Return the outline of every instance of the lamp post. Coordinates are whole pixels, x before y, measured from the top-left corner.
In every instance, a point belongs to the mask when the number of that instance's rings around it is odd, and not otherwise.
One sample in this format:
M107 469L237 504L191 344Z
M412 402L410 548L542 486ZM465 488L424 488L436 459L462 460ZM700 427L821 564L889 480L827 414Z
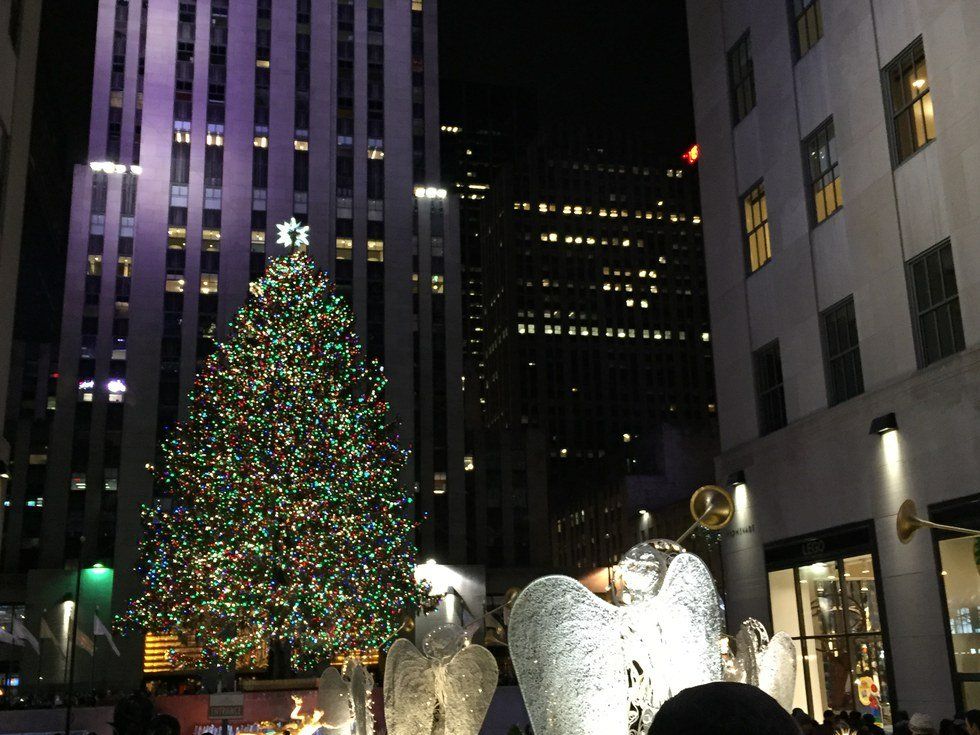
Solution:
M78 620L80 609L80 598L83 568L80 558L77 570L73 610L70 631L70 639L66 659L68 667L68 674L66 686L66 714L64 735L70 735L70 731L72 708L72 700L74 680L74 674L76 659ZM92 568L102 569L103 565L97 562ZM84 537L81 537L81 542L84 546Z

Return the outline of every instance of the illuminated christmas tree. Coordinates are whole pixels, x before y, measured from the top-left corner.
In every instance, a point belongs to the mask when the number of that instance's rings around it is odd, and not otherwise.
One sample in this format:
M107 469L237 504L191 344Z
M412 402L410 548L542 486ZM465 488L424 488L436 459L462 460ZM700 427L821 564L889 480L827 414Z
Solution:
M230 338L207 359L191 394L189 415L164 443L164 461L156 471L167 502L145 508L139 567L143 588L131 603L125 620L149 632L192 634L208 656L224 663L247 656L270 642L291 647L293 665L313 664L336 654L379 647L396 633L406 613L416 610L424 595L414 579L413 523L406 507L411 501L397 480L407 458L389 421L382 366L367 359L352 330L353 318L343 299L305 253L308 229L293 221L279 226L281 243L295 249L290 255L274 259L231 325Z

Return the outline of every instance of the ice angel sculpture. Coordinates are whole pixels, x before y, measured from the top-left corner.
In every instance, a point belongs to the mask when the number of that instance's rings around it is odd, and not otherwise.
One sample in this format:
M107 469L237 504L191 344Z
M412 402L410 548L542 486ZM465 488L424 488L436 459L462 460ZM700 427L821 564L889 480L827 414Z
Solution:
M498 670L495 658L485 647L470 644L463 629L450 623L435 629L424 637L421 652L407 639L396 640L387 654L384 694L386 723L390 735L478 735L497 685Z
M319 679L316 711L321 714L319 724L324 735L373 735L374 730L373 713L371 706L371 695L373 688L373 677L355 657L345 660L343 674L334 667L327 668Z
M789 711L792 705L795 688L797 660L795 647L791 637L783 632L776 633L771 639L762 623L751 618L744 622L735 637L735 649L725 673L725 679L757 686L778 701L783 708Z
M510 651L534 731L539 735L647 734L657 711L667 699L686 687L723 680L721 652L722 615L712 576L702 561L671 541L655 541L634 546L619 565L623 588L617 606L603 601L574 579L563 576L548 576L531 583L515 601L509 628Z

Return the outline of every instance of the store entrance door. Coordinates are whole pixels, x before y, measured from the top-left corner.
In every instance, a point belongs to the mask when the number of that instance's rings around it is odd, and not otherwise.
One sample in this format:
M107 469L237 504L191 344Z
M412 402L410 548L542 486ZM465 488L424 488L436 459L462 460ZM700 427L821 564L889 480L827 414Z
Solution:
M873 715L880 725L891 725L891 698L883 627L881 595L877 580L872 526L868 523L770 545L766 550L773 629L785 631L792 636L797 647L798 673L794 706L805 710L820 722L826 709L854 711Z

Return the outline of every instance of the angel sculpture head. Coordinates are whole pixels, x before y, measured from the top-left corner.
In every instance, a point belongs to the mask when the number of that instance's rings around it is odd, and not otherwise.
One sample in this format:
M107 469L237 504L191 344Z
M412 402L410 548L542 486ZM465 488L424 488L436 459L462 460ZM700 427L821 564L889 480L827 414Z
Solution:
M627 552L616 568L616 575L621 582L622 590L620 594L621 601L626 604L634 604L649 600L658 594L665 578L670 562L679 554L685 550L674 542L663 540L654 540L636 545Z
M413 735L436 732L452 735L478 735L497 684L497 666L495 658L485 647L471 644L462 628L452 623L435 628L422 639L422 653L407 639L396 640L387 654L384 692L386 721L390 735Z

